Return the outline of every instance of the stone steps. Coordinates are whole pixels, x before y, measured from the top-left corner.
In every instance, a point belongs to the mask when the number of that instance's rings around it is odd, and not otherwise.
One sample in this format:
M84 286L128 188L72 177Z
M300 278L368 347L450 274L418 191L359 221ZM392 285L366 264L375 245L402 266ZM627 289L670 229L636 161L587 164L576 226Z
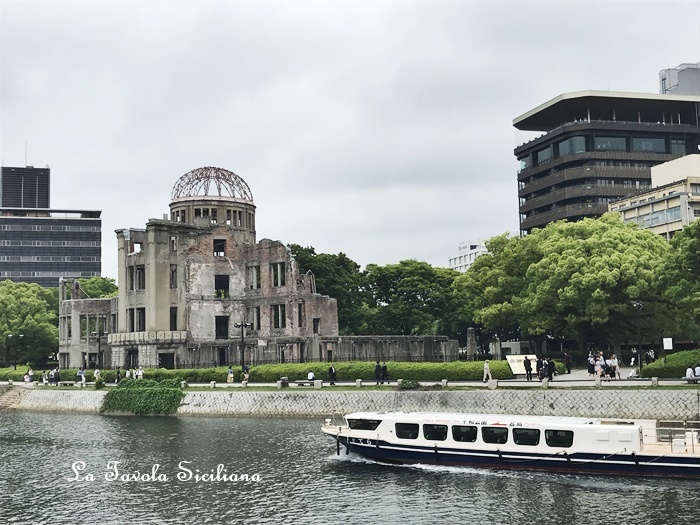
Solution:
M0 395L0 410L10 410L15 408L20 402L22 393L20 389L15 387L16 388L10 388L6 391Z

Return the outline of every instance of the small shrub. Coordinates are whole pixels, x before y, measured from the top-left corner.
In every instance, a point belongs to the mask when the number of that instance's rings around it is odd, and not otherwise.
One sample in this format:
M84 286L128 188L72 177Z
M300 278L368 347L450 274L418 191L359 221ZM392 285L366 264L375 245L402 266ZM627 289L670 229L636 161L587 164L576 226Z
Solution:
M405 390L410 389L417 389L421 386L420 385L418 381L412 380L408 379L410 380L403 380L399 386L399 389Z

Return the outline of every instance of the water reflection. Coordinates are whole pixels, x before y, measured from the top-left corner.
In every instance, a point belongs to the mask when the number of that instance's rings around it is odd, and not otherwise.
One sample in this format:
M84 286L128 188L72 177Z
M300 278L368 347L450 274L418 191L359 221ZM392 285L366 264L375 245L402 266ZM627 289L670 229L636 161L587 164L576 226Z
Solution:
M290 521L302 524L328 520L338 523L426 523L432 521L494 523L673 523L692 513L698 483L686 481L622 479L505 471L490 471L455 467L378 465L353 455L335 455L335 443L320 433L321 420L154 417L111 417L0 412L0 461L3 469L0 478L0 523L73 523L85 520L106 524L129 523L280 523ZM179 461L192 461L190 468L209 473L221 463L229 473L259 474L261 482L181 482L176 479ZM104 478L108 461L119 461L122 472L150 471L156 463L169 478L167 482L107 482ZM67 481L73 476L72 463L84 460L96 481Z

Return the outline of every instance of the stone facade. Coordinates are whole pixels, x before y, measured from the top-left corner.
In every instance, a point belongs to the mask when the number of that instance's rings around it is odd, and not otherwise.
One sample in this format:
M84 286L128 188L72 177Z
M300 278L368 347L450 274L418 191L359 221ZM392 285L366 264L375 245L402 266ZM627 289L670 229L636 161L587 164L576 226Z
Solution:
M149 220L145 229L117 229L119 291L117 300L99 300L87 302L76 293L61 296L59 364L64 368L98 364L104 367L153 367L176 368L264 362L319 360L328 344L336 345L338 337L337 303L335 299L316 293L313 275L300 274L295 261L283 243L267 239L256 242L254 203L248 185L233 173L214 168L203 168L182 176L174 188L169 217ZM106 319L108 326L103 330L90 330L89 316ZM98 352L95 347L104 335L108 351Z

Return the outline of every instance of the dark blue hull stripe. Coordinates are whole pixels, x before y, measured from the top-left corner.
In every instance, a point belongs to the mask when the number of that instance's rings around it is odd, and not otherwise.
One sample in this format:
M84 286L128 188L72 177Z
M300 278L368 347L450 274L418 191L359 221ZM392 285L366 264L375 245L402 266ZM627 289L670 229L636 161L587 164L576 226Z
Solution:
M687 477L700 478L700 457L678 457L624 453L610 455L586 453L567 454L563 452L554 454L502 452L495 448L491 451L420 446L389 443L385 441L369 439L350 438L349 451L377 461L399 463L414 463L482 467L488 468L542 470L581 473L597 473L613 475L676 477ZM340 444L347 447L347 436L339 436Z

